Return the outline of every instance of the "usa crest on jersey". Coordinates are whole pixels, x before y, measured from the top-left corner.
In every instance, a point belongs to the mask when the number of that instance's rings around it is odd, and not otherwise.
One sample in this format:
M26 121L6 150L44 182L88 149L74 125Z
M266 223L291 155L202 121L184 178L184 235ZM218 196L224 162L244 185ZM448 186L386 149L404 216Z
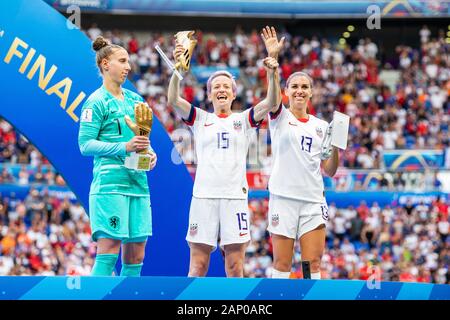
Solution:
M271 218L271 222L272 226L276 227L279 223L279 215L277 214L273 214Z
M189 228L189 232L191 236L195 236L197 234L198 230L198 224L196 223L191 223Z
M323 131L321 127L316 127L316 134L320 137L318 138L323 138Z
M239 120L235 120L234 122L233 120L233 124L234 128L236 131L240 131L242 128L242 122Z

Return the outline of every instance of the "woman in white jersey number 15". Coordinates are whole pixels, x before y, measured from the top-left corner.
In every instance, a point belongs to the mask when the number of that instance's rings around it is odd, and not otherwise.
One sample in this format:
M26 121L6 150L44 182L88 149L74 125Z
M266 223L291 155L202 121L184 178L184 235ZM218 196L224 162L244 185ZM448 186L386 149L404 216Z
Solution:
M272 278L289 278L292 263L294 243L296 239L300 239L301 255L302 263L309 263L311 279L320 279L320 261L325 245L325 224L328 219L328 209L325 198L321 166L328 176L333 176L336 172L339 160L338 150L334 147L324 154L321 147L326 136L330 134L328 123L308 113L307 105L311 98L313 82L308 74L301 72L295 72L286 81L285 93L289 99L289 110L281 105L276 112L270 114L269 125L272 142L273 166L269 182L270 200L269 198L268 229L272 237L274 258Z
M248 205L248 186L246 178L246 160L250 135L271 110L276 108L280 90L278 80L274 77L279 63L274 59L267 56L264 61L269 80L267 97L255 106L242 112L234 113L231 110L232 103L236 97L236 83L231 74L226 71L217 71L210 76L207 83L207 95L214 108L214 113L209 113L193 106L179 95L179 80L174 74L171 78L168 91L168 101L191 129L194 135L197 159L197 167L189 216L189 225L186 238L190 248L190 257L189 276L193 277L206 276L209 267L210 255L217 246L218 239L224 252L226 273L228 277L243 277L243 267L246 247L250 240L250 219ZM178 44L174 51L175 60L185 50Z

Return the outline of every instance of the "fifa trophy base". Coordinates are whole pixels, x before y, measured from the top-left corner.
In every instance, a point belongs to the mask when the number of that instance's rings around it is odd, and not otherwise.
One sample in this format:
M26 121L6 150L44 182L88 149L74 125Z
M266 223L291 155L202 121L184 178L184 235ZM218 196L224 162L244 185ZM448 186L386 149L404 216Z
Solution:
M129 169L132 169L140 171L149 171L150 169L150 155L148 154L143 154L132 152L130 155L125 158L125 167Z

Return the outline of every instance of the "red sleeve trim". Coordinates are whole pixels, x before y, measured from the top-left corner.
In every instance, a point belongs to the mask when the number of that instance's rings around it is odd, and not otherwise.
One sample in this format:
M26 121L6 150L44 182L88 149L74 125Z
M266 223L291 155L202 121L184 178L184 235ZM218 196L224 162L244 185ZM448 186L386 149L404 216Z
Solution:
M277 111L273 113L274 112L271 112L269 113L271 121L272 120L273 120L277 118L281 112L281 111L283 107L281 103L279 107L278 107Z
M264 120L258 121L260 122L255 121L254 116L254 110L253 106L250 110L249 115L249 119L248 119L251 126L251 127L256 128L260 126L263 121Z

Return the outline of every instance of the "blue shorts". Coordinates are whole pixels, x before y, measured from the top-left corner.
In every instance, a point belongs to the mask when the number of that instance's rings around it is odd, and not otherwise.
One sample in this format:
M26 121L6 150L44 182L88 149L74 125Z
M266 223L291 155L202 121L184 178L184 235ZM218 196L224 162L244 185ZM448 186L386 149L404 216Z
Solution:
M138 197L115 194L96 194L89 196L90 218L90 223L92 231L92 240L96 242L100 234L102 238L109 236L114 239L118 239L127 242L136 238L144 238L152 235L152 222L150 197Z

